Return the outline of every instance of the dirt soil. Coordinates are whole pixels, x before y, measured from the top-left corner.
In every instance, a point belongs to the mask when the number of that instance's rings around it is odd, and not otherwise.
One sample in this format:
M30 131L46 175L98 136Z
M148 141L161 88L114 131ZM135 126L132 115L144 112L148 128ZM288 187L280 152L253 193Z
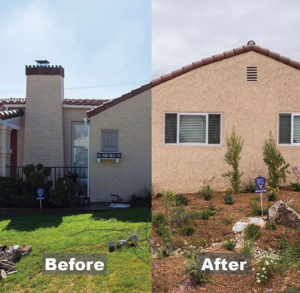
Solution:
M201 286L197 286L188 281L188 277L184 272L184 263L188 259L181 255L175 255L161 259L153 257L152 266L152 282L153 292L161 293L164 292L214 292L231 293L237 290L240 292L267 292L268 289L273 289L273 292L280 292L288 288L300 287L300 272L293 270L286 272L284 276L277 274L264 286L257 284L254 276L224 275L211 274L209 278L211 283ZM234 195L235 204L231 205L225 205L223 198L223 194L220 192L214 194L213 198L209 201L205 201L202 197L197 194L189 194L185 195L190 201L184 210L193 212L208 208L212 203L216 208L217 212L207 220L201 219L192 220L189 223L195 230L194 234L189 237L180 235L180 233L175 233L174 240L176 247L184 246L186 243L194 245L198 247L199 243L203 243L207 242L207 246L213 243L223 241L229 238L234 238L234 234L232 230L233 225L240 219L251 214L251 207L250 200L260 195L250 193ZM277 229L273 231L264 229L256 242L259 248L264 249L272 248L276 250L280 247L278 241L282 236L290 244L295 243L300 237L300 233L299 229L288 228L281 225L277 225ZM294 206L300 211L300 193L294 191L287 187L282 188L275 202L268 201L266 195L264 195L263 203L265 208L272 205L279 200L286 202L290 200L294 200ZM152 200L152 213L164 212L164 207L162 197ZM162 243L161 239L156 233L156 229L152 228L152 238L155 243ZM232 219L232 224L224 223L228 218ZM216 252L224 252L223 248ZM259 200L254 200L260 206Z

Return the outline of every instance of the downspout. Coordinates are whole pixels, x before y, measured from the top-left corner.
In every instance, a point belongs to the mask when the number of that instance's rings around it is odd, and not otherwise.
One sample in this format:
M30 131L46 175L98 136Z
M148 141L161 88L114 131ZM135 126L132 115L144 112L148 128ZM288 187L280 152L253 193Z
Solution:
M90 123L87 118L84 118L85 125L88 127L88 164L87 168L88 166L87 177L88 177L87 180L87 193L88 201L89 203L90 195Z

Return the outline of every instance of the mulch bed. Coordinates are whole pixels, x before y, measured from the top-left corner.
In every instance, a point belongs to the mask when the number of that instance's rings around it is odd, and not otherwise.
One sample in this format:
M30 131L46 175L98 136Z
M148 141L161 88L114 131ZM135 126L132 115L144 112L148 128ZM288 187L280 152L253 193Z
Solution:
M203 286L195 286L187 283L188 276L184 274L184 263L187 259L181 255L177 255L161 259L153 259L152 271L153 277L152 281L153 287L153 292L231 292L238 290L240 292L266 292L268 288L272 288L274 292L283 290L287 288L300 286L299 277L296 271L291 271L285 276L276 275L266 286L262 287L257 284L253 275L248 276L228 275L210 275L211 283ZM250 215L251 211L250 199L259 196L256 194L242 194L234 195L235 204L227 206L224 202L222 193L219 192L214 194L212 200L206 201L197 194L191 194L185 195L191 202L185 207L186 211L198 211L208 208L211 203L217 208L216 215L212 216L207 220L201 219L194 220L189 223L195 230L194 234L190 237L182 236L178 233L174 236L174 241L179 244L186 243L196 245L199 243L199 239L204 238L208 241L208 245L212 243L224 241L228 238L235 238L231 228L238 220L245 216ZM278 241L282 236L290 244L295 243L300 236L299 229L295 229L277 225L277 229L273 231L264 229L256 242L259 247L263 249L271 248L276 250L280 247ZM300 210L300 193L294 191L287 187L281 189L280 193L275 202L269 202L265 194L263 202L265 209L268 205L272 205L278 200L282 200L286 202L292 199L296 207ZM152 213L164 212L164 207L162 198L157 198L152 201ZM157 243L162 243L160 237L155 233L156 229L152 228L152 239ZM232 217L232 224L226 225L223 219ZM258 205L261 203L256 201Z

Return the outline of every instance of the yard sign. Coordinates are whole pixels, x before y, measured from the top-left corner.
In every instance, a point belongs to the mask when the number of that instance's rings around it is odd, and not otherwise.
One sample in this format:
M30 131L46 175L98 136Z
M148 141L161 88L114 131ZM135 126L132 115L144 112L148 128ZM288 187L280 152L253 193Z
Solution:
M43 197L44 193L44 189L40 188L38 189L37 190L37 197L38 195L37 200L41 201L40 202L40 208L42 208L42 200L44 200L44 195Z
M263 214L263 208L262 193L266 193L267 191L268 190L264 189L266 181L266 179L264 177L260 176L256 177L255 180L256 188L257 188L255 192L258 193L260 193L260 198L261 206L262 216Z

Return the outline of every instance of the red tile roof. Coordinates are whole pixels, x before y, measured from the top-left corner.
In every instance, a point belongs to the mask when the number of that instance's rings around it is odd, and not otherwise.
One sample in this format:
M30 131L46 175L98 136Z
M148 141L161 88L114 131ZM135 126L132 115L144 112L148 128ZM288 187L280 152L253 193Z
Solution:
M110 100L94 99L64 99L63 104L68 105L80 105L95 106L99 106L108 101Z
M3 120L9 119L17 117L22 117L24 112L23 111L23 110L19 108L17 109L10 110L0 111L0 119Z
M64 99L63 104L66 105L77 105L82 106L80 105L89 106L99 106L108 101L110 100L98 99ZM11 98L7 99L0 99L0 108L5 105L25 105L26 103L26 99L24 98Z
M258 53L269 57L297 69L300 69L300 63L296 61L292 60L277 53L270 51L269 50L256 45L254 41L249 41L247 45L216 55L194 62L193 63L154 79L149 83L143 86L123 95L120 97L105 103L87 112L87 116L91 117L111 107L135 96L149 89L181 75L188 72L200 67L228 58L244 53L251 51L254 51Z

